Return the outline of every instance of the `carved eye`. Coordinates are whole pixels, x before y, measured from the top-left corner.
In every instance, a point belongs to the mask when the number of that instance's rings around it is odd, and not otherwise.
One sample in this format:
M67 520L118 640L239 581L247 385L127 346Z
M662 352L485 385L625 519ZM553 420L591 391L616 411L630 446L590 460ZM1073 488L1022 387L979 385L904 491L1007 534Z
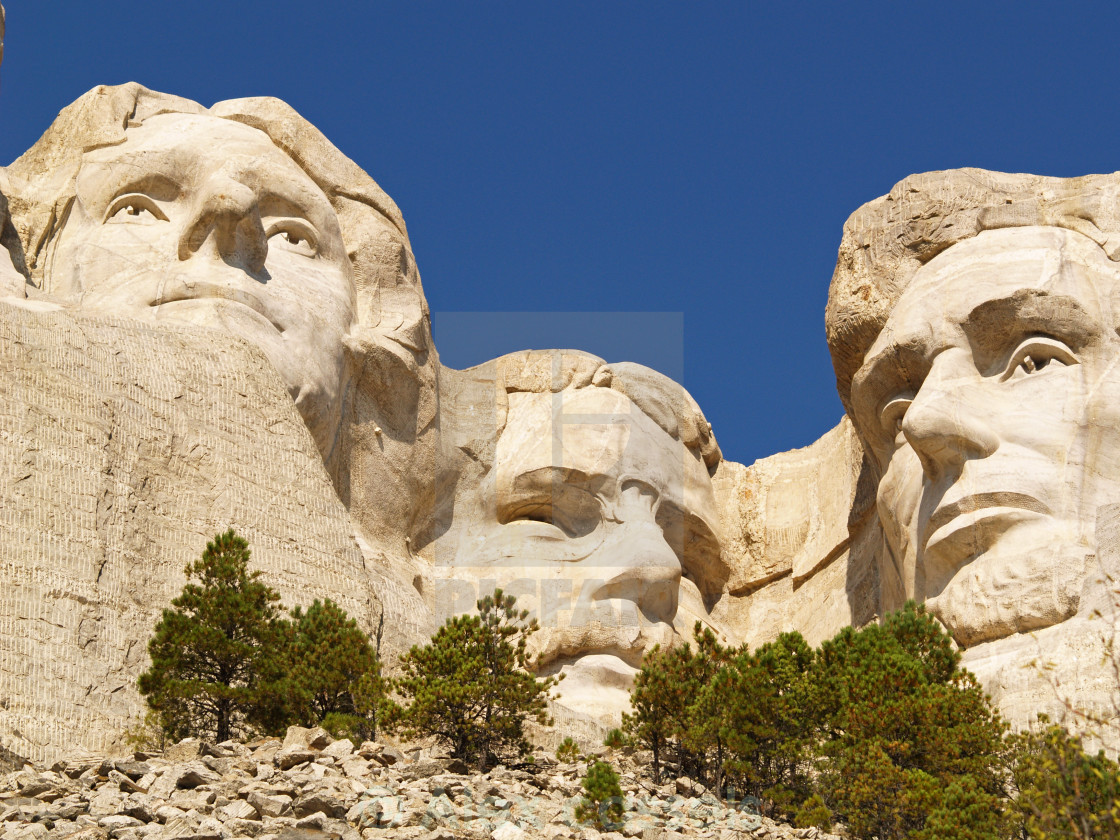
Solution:
M120 196L112 202L106 213L105 223L148 224L160 221L168 221L166 216L154 201L147 195L137 193Z
M1018 380L1037 373L1054 366L1061 367L1076 365L1079 361L1072 351L1063 342L1044 336L1033 336L1022 342L1010 356L1007 364L1001 376L1001 381Z
M537 486L532 480L546 478L549 471L521 477L531 486L522 487L515 497L499 502L498 519L502 524L511 525L518 522L523 527L531 527L536 534L559 539L578 538L592 533L601 524L603 513L598 497L592 493L569 484L560 484Z
M888 401L879 414L881 427L889 439L896 440L902 431L902 424L906 413L912 401L911 397L897 397Z
M274 247L308 257L314 257L318 255L318 244L315 232L308 223L300 219L283 219L272 222L267 229L270 248Z

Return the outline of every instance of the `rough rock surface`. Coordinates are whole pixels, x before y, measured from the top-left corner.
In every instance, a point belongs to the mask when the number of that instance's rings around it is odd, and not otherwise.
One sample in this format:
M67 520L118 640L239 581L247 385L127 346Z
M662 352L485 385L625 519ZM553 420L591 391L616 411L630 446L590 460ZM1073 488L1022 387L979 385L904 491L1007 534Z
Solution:
M543 753L524 768L474 772L460 761L432 757L427 750L410 750L408 755L379 742L366 742L356 749L348 741L331 743L322 731L292 728L284 742L274 739L213 745L190 739L159 753L138 753L132 758L83 757L57 760L49 770L29 766L0 778L0 839L5 840L50 840L67 837L83 840L224 840L254 837L266 840L537 840L589 840L707 838L722 840L744 836L777 840L834 837L814 829L795 829L756 814L750 800L721 799L685 777L655 787L636 760L621 756L624 820L602 832L579 823L573 813L582 796L583 764L559 764ZM317 747L308 743L321 732Z
M772 640L781 632L796 628L814 645L849 625L862 626L878 613L878 594L875 558L878 530L867 485L860 482L865 470L863 450L847 417L837 426L808 447L763 458L749 466L722 460L712 479L724 529L724 551L731 569L725 595L712 611L737 640L749 640L753 646Z
M376 586L353 539L347 514L335 494L310 435L263 354L248 343L217 332L172 327L154 328L127 320L31 309L0 301L0 555L5 585L0 588L0 723L5 748L30 760L50 762L62 746L104 752L142 712L134 681L147 664L146 643L160 612L184 585L184 567L199 556L212 535L232 526L251 543L252 564L291 606L330 596L373 635L382 622Z
M289 605L332 596L377 639L386 663L500 584L539 616L543 630L534 638L545 666L566 676L555 715L575 734L616 722L643 651L688 636L697 619L733 643L757 644L798 629L814 644L916 596L940 616L999 705L1017 725L1043 707L1048 687L1023 660L1031 650L1058 660L1054 677L1095 710L1112 702L1101 667L1102 635L1090 619L1120 567L1115 546L1120 455L1120 347L1112 305L1120 271L1120 177L1061 179L966 170L912 176L852 215L845 227L825 324L847 418L811 446L744 465L725 461L700 408L679 385L637 364L612 364L578 351L525 351L462 372L440 367L418 272L400 211L375 182L286 104L270 98L231 100L211 107L130 85L95 88L66 109L37 144L0 174L0 431L0 559L8 576L0 593L0 745L13 757L47 761L63 747L105 751L141 711L135 685L154 620L182 585L182 570L214 533L232 526L250 541L256 562ZM922 389L933 365L971 352L965 333L1012 342L991 355L1012 360L1003 378L978 365L969 388ZM950 397L1029 375L1024 397L977 400L1000 431L968 438L968 407ZM281 230L261 223L261 203L285 191L309 201ZM938 511L956 536L927 564L927 530ZM1051 293L1053 277L1087 279L1093 295L1072 283L1058 305L1034 306ZM1036 518L994 561L1005 521ZM886 413L879 384L891 372L899 379ZM920 397L935 409L920 430L911 408ZM859 372L872 349L885 361L872 375ZM161 166L132 183L119 175ZM923 335L940 337L922 356Z
M1011 721L1022 726L1038 711L1054 712L1056 693L1093 712L1113 703L1102 688L1116 681L1106 654L1115 612L1117 502L1120 498L1120 346L1116 292L1120 284L1120 179L1115 173L1067 179L966 169L912 175L852 214L846 222L826 312L826 328L840 395L867 454L884 541L878 564L881 610L897 609L909 597L925 603L965 650L964 657ZM1049 674L1031 663L1055 663Z

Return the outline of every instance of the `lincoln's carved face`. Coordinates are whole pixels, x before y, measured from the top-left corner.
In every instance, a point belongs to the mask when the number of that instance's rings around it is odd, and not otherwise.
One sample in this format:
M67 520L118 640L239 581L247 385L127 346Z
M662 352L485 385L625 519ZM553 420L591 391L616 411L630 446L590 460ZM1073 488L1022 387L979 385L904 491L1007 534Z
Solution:
M719 560L718 519L711 482L703 461L657 425L621 393L608 388L591 387L551 393L510 393L506 423L497 442L493 467L475 499L470 524L432 573L445 578L485 582L479 592L499 585L539 616L543 631L535 638L544 661L569 662L589 654L600 661L612 659L634 666L654 642L669 643L677 633L689 637L693 621L706 615L700 591L690 578L699 578L700 569ZM474 606L465 598L458 608Z
M323 452L337 430L343 361L342 340L354 318L354 296L350 265L336 215L323 191L263 132L236 122L208 116L164 114L128 130L126 143L86 154L77 182L77 195L54 250L47 289L87 309L157 321L200 325L239 334L261 348L280 374Z
M857 423L879 466L878 509L906 596L925 598L963 645L1062 622L1076 611L1095 547L1096 512L1100 505L1120 500L1120 343L1116 331L1120 270L1084 235L1056 228L1026 227L984 232L939 254L914 275L854 379L852 397Z

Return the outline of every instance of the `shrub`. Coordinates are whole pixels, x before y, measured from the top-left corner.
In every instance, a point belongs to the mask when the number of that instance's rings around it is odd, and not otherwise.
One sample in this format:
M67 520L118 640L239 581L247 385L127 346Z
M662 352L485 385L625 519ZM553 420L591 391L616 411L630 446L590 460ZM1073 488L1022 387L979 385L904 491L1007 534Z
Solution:
M606 761L594 760L582 782L585 793L575 812L576 819L582 822L591 821L595 827L602 829L609 823L618 823L623 817L622 793L617 772Z
M607 734L604 740L604 746L613 749L621 749L629 745L629 740L621 728L613 728Z
M516 611L514 597L504 595L500 589L478 602L479 615L449 618L427 646L413 648L402 659L403 676L393 681L393 687L409 704L389 703L385 725L402 730L409 736L436 736L460 759L477 762L484 768L506 757L524 758L530 749L522 728L529 717L548 724L546 691L557 682L556 678L537 680L529 670L531 666L526 650L527 640L537 628L536 620L528 621L528 611Z
M172 739L201 735L221 742L244 730L277 728L285 715L278 699L285 693L276 686L283 676L277 652L285 648L285 629L276 604L280 595L259 580L261 572L248 572L250 554L247 542L230 530L211 540L200 560L186 566L187 583L170 608L164 610L148 646L152 666L137 681L140 692L159 717L160 728Z
M1091 755L1085 752L1080 739L1041 717L1041 731L1022 734L1016 737L1013 773L1018 793L1015 803L1016 814L1028 836L1035 840L1079 840L1086 838L1109 840L1120 837L1120 767L1101 752Z
M799 828L815 827L826 831L830 830L833 824L833 814L819 794L814 793L801 804L794 817L794 825Z
M556 757L560 762L569 763L579 761L582 756L578 745L570 736L566 736L556 750Z

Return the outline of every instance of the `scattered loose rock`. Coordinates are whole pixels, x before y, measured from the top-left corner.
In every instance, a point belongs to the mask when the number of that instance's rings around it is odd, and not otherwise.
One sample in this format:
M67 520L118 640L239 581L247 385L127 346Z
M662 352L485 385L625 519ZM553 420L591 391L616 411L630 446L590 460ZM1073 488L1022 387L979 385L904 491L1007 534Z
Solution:
M546 756L522 768L496 767L483 775L459 761L439 757L426 750L402 750L380 742L366 742L356 749L348 740L333 741L324 730L292 727L283 741L265 738L248 744L229 742L215 745L189 739L158 755L138 754L131 759L84 759L58 762L49 771L31 767L0 777L0 840L404 840L681 840L700 837L706 840L835 838L814 829L795 829L760 816L750 801L723 800L686 776L656 787L642 774L641 755L621 756L624 820L600 832L575 820L575 809L582 797L583 765L558 763Z

